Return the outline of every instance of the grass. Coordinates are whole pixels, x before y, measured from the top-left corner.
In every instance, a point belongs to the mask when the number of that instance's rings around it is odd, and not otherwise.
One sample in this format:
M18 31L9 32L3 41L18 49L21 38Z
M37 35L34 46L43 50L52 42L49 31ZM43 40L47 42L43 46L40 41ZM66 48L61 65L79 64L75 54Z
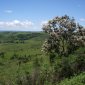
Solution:
M33 69L33 63L35 59L37 56L41 56L42 58L41 46L45 38L46 37L42 37L44 36L41 32L41 36L37 36L36 34L36 36L26 40L25 41L24 43L0 43L0 52L4 52L4 56L1 56L0 54L0 82L7 82L11 81L9 82L14 83L19 73L20 77L22 75L24 75L25 71L29 72L31 73ZM19 60L15 59L11 59L15 54L19 57L23 57L25 56L29 58L28 62L24 63L22 63L19 67L18 64ZM12 35L12 33L8 32L10 33L1 33L1 34L3 38L0 40L8 39L8 37ZM30 34L28 37L30 37L30 35L32 36L32 34L30 33L16 33L13 35L24 34L22 35L29 34ZM16 72L19 71L18 73ZM42 38L44 39L41 39Z
M57 85L85 85L85 72L83 73L79 74L81 75L75 76L74 77L70 79L66 79L64 80L59 84Z

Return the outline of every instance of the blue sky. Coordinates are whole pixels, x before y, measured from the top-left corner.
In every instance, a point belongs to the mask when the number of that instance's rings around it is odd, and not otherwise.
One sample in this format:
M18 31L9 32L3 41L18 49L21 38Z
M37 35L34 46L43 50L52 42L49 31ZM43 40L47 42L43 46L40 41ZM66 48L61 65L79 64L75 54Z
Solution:
M70 17L74 17L78 23L79 22L81 25L85 26L85 0L0 0L0 30L10 31L14 30L12 31L41 31L42 25L44 23L53 18L57 16L62 16L66 14L70 16Z

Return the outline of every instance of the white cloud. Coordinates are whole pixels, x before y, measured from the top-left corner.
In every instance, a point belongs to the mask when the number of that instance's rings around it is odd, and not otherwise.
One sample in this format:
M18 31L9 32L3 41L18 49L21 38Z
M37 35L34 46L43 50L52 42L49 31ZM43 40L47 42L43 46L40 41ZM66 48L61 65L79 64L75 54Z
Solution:
M12 21L0 21L0 28L28 28L34 25L33 24L31 21L26 20L22 21L18 20L14 20Z
M48 21L42 21L41 23L41 27L42 26L48 23Z
M10 10L6 10L3 12L8 13L12 13L14 11Z
M85 22L85 18L81 18L80 21Z

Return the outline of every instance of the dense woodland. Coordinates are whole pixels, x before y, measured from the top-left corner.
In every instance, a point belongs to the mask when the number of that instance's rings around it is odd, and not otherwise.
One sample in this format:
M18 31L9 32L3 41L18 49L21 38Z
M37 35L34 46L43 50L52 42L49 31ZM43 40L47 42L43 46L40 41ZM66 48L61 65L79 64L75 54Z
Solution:
M85 32L83 29L83 27L78 24L79 25L75 25L75 23L74 19L71 19L66 15L62 17L56 17L55 21L54 19L48 22L48 24L43 27L44 32L0 32L0 85L85 85L85 44L84 46L85 41ZM67 20L68 18L68 22L73 22L72 24L67 23L68 28L70 28L70 29L65 30L61 29L61 30L58 28L67 28L66 25L64 27L63 21L60 20ZM78 32L73 29L71 31L71 28L76 28L76 29L79 28L79 30ZM84 37L83 39L80 39L80 34L83 38ZM77 38L71 35L79 36ZM57 38L56 36L57 33ZM58 26L57 24L58 22ZM69 38L70 36L70 40ZM70 26L71 24L71 27ZM78 40L79 39L81 40Z

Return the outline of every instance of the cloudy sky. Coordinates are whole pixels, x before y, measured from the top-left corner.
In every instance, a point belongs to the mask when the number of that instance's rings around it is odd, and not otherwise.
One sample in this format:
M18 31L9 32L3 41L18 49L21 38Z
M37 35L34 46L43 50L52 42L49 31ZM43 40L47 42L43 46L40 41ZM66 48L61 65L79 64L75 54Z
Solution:
M0 31L39 31L43 30L40 28L42 28L42 24L45 23L49 20L55 17L56 16L62 16L66 14L70 16L70 17L74 17L78 23L79 22L81 25L85 26L85 0L0 0Z

